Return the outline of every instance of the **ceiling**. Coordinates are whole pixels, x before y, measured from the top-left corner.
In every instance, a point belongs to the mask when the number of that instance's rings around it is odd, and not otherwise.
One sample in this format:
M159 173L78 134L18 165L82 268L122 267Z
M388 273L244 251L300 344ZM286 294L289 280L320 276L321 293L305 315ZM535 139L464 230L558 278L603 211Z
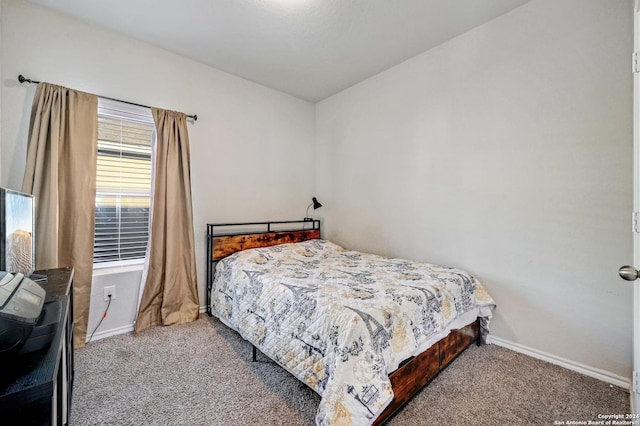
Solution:
M312 102L321 100L507 12L530 0L181 0L120 0L98 1L76 0L29 0L34 3L59 11L86 22L107 28L179 54L227 72Z

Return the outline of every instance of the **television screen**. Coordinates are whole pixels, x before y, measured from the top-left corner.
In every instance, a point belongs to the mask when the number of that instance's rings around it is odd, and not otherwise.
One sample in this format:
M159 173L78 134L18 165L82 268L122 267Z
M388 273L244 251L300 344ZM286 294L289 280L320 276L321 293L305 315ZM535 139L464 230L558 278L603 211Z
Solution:
M28 277L34 271L35 267L34 224L34 199L32 195L27 194L3 188L0 188L0 270L16 273L21 273Z

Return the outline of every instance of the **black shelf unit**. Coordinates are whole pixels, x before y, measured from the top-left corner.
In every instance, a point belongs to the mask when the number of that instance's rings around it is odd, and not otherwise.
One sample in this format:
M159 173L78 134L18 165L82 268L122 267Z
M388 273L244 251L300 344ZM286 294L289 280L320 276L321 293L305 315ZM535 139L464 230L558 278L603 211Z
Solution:
M55 336L49 347L40 351L3 360L4 365L0 371L0 411L5 419L11 419L22 425L66 425L69 421L74 374L73 331L73 268L60 268L35 272L48 278L38 282L47 292L45 303L59 304L60 317Z

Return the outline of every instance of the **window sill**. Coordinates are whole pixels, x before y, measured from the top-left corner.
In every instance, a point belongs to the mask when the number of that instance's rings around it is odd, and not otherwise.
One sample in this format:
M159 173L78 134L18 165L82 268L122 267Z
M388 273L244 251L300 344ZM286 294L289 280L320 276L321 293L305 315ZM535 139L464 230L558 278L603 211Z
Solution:
M137 271L143 271L145 259L133 259L135 260L130 260L98 263L93 265L93 276L107 275L117 273Z

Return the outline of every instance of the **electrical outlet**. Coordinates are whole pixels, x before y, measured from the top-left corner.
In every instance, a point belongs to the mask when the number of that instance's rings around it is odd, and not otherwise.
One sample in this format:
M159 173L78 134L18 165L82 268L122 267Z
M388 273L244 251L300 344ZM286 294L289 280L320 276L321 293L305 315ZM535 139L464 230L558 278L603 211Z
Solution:
M116 299L116 287L114 286L106 286L108 287L104 287L104 301L108 301L110 295L112 301Z

